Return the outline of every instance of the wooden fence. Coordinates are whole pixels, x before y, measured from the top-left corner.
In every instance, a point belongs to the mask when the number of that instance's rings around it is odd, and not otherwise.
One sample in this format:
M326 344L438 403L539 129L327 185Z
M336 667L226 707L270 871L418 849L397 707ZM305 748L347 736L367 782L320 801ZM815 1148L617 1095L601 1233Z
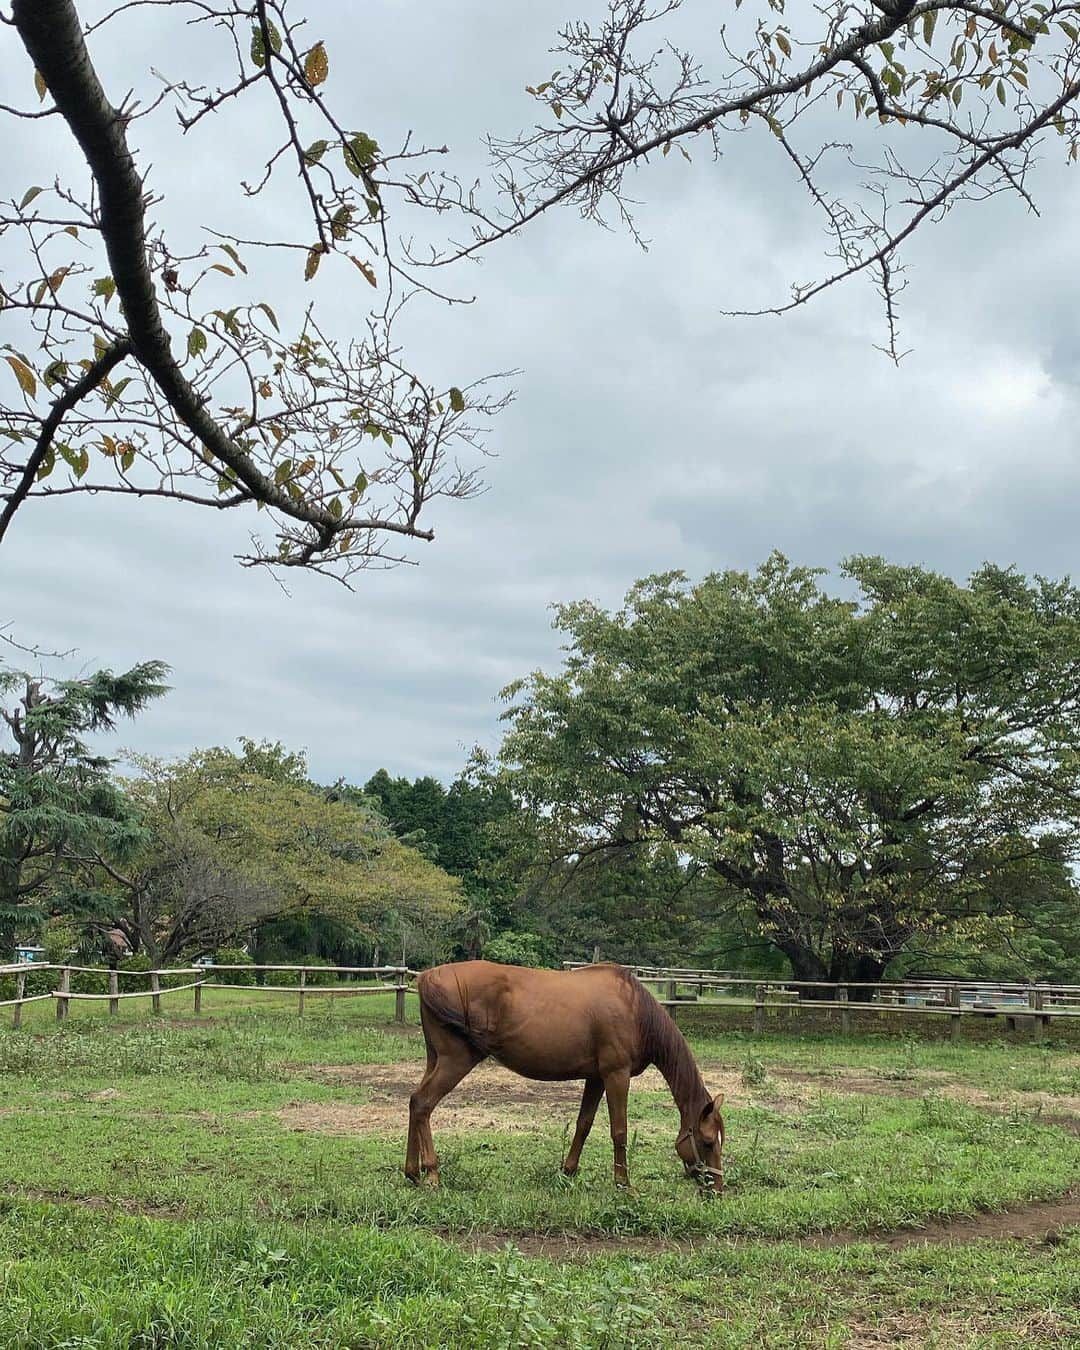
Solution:
M1056 1019L1080 1019L1080 986L955 980L860 982L815 982L748 976L687 968L629 966L676 1020L681 1009L702 1010L749 1009L755 1033L770 1025L822 1012L835 1016L843 1033L851 1032L856 1017L928 1016L948 1019L951 1036L956 1039L965 1020L1001 1018L1012 1029L1029 1030L1033 1039L1041 1039ZM15 998L0 1002L0 1007L13 1009L13 1026L20 1027L24 1005L54 999L57 1020L68 1018L73 1002L108 1002L110 1014L118 1013L121 1000L150 998L155 1014L161 1012L161 999L186 992L192 994L194 1013L201 1012L204 990L243 987L248 994L291 994L296 996L298 1013L303 1015L308 997L323 995L356 996L394 992L396 1022L406 1021L406 996L417 973L405 966L372 967L216 964L146 971L133 971L45 963L0 966L0 976L14 975ZM219 974L237 972L264 977L287 972L296 976L296 984L266 983L239 986L217 979ZM108 992L83 992L72 989L73 974L105 976ZM30 973L55 972L55 988L28 996L25 984ZM330 985L309 983L311 974L350 980ZM120 980L146 981L146 988L120 989ZM564 962L564 969L578 968L588 963Z
M204 989L244 988L247 993L287 993L296 995L298 1014L303 1014L307 998L316 995L361 995L395 993L395 1021L405 1022L405 996L416 973L403 966L345 967L290 965L218 964L144 971L122 970L51 963L25 963L0 967L0 976L14 975L15 998L0 1002L0 1009L12 1008L14 1028L21 1026L23 1006L48 999L55 1000L57 1021L67 1019L72 1002L108 1002L111 1015L119 1012L120 1000L150 998L154 1013L161 1012L161 999L187 991L193 994L193 1012L201 1012ZM286 971L298 976L296 985L261 983L241 986L215 978L220 972L243 972L254 976ZM71 976L80 973L107 977L108 993L82 992L72 990ZM26 995L26 980L30 973L55 972L55 988L45 993ZM309 974L352 977L353 983L316 986L307 982ZM147 988L120 990L120 979L147 980ZM184 976L194 977L180 985L170 982ZM358 976L377 981L372 984L356 983ZM163 977L170 981L162 986Z
M689 968L628 966L677 1020L680 1008L699 1010L730 1008L751 1010L754 1032L763 1032L770 1021L824 1011L837 1014L841 1032L850 1033L856 1015L947 1017L952 1038L959 1038L962 1021L1002 1018L1010 1029L1026 1029L1038 1041L1056 1018L1080 1018L1080 985L952 980L853 982L800 981L783 978L765 978ZM564 962L564 969L578 969L590 963Z

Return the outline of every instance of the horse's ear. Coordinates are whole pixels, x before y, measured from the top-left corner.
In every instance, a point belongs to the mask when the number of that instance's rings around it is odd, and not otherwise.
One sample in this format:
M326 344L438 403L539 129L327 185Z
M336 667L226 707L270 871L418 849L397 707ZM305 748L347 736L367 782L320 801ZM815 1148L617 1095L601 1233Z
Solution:
M725 1097L724 1093L720 1091L714 1099L712 1104L713 1110L718 1112L724 1103Z
M715 1098L709 1101L703 1109L701 1115L702 1122L711 1115L718 1112L724 1101L724 1093L719 1093Z

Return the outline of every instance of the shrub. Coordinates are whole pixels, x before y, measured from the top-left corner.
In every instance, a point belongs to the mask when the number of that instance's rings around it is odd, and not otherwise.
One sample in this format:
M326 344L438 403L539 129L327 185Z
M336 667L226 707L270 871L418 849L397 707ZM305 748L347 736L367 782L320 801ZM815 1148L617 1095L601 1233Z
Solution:
M319 970L307 970L306 986L328 985L337 983L338 978L333 969L333 963L316 956L304 955L295 962L296 968L266 972L268 984L291 987L299 985L299 967L319 967Z
M42 970L31 964L26 966L25 996L30 997L48 993L55 989L58 982L58 972L51 970ZM0 1002L11 1000L16 997L16 974L0 976Z
M483 954L486 959L506 964L536 967L551 967L556 964L550 946L546 940L538 935L530 932L508 930L494 936L484 944Z
M254 962L251 956L241 948L221 948L214 955L214 964L253 966ZM255 975L253 971L245 970L210 972L216 981L223 984L251 986L255 983Z

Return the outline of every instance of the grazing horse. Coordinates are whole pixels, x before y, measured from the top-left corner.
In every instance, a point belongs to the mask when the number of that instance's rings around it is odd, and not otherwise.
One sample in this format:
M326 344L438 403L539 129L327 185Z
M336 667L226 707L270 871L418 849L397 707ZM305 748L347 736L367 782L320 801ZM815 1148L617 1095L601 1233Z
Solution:
M629 1185L626 1156L629 1080L654 1063L666 1080L682 1120L675 1148L688 1173L707 1189L723 1183L722 1158L724 1127L720 1111L723 1096L710 1097L688 1045L671 1018L634 976L618 965L597 964L565 972L503 965L485 961L468 961L437 966L419 975L418 984L428 1069L411 1097L405 1174L409 1181L439 1183L438 1163L429 1123L432 1109L480 1062L489 1056L524 1077L546 1081L584 1079L584 1089L574 1137L561 1170L573 1176L602 1096L607 1093L616 1185Z

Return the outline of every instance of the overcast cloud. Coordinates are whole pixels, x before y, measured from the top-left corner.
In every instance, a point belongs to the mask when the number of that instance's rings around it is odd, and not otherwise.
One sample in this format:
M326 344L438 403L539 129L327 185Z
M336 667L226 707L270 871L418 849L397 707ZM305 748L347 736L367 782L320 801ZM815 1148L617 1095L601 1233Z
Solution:
M359 576L354 594L323 578L288 574L286 595L271 575L231 561L255 521L172 506L78 499L25 507L2 551L3 616L22 640L78 650L77 665L119 667L154 656L172 665L174 692L124 735L138 749L169 756L245 734L305 747L316 776L361 781L382 764L395 773L454 776L474 743L497 743L500 686L559 657L549 606L585 596L614 605L634 579L653 570L754 567L775 547L800 562L828 565L859 551L965 574L986 558L1055 576L1075 570L1080 284L1075 235L1080 179L1049 156L1034 181L1041 219L1007 199L961 208L913 242L901 322L909 355L898 370L873 348L885 338L874 290L857 282L784 319L727 319L722 309L779 301L791 283L820 272L823 241L818 223L776 156L761 159L761 141L736 140L719 165L672 156L634 181L649 249L556 212L454 279L478 298L470 309L417 306L408 326L410 359L433 377L460 384L490 370L520 368L518 399L494 430L486 496L436 512L437 542L416 548L419 567ZM458 152L456 163L478 171L482 130L514 131L531 116L523 85L548 73L547 42L568 9L466 0L435 5L393 0L356 7L307 1L314 36L326 36L346 124L367 127L386 144L407 127ZM242 173L254 104L180 156L168 125L140 133L169 229L191 230L214 217L220 186ZM148 8L124 52L94 46L111 93L151 63L171 74L186 50L167 11ZM13 150L5 196L59 168L57 128L38 126ZM0 39L2 101L26 102L26 61L7 28ZM368 299L353 282L317 294L344 334ZM278 272L274 305L300 307L309 296L293 272ZM686 0L704 48L716 7Z

